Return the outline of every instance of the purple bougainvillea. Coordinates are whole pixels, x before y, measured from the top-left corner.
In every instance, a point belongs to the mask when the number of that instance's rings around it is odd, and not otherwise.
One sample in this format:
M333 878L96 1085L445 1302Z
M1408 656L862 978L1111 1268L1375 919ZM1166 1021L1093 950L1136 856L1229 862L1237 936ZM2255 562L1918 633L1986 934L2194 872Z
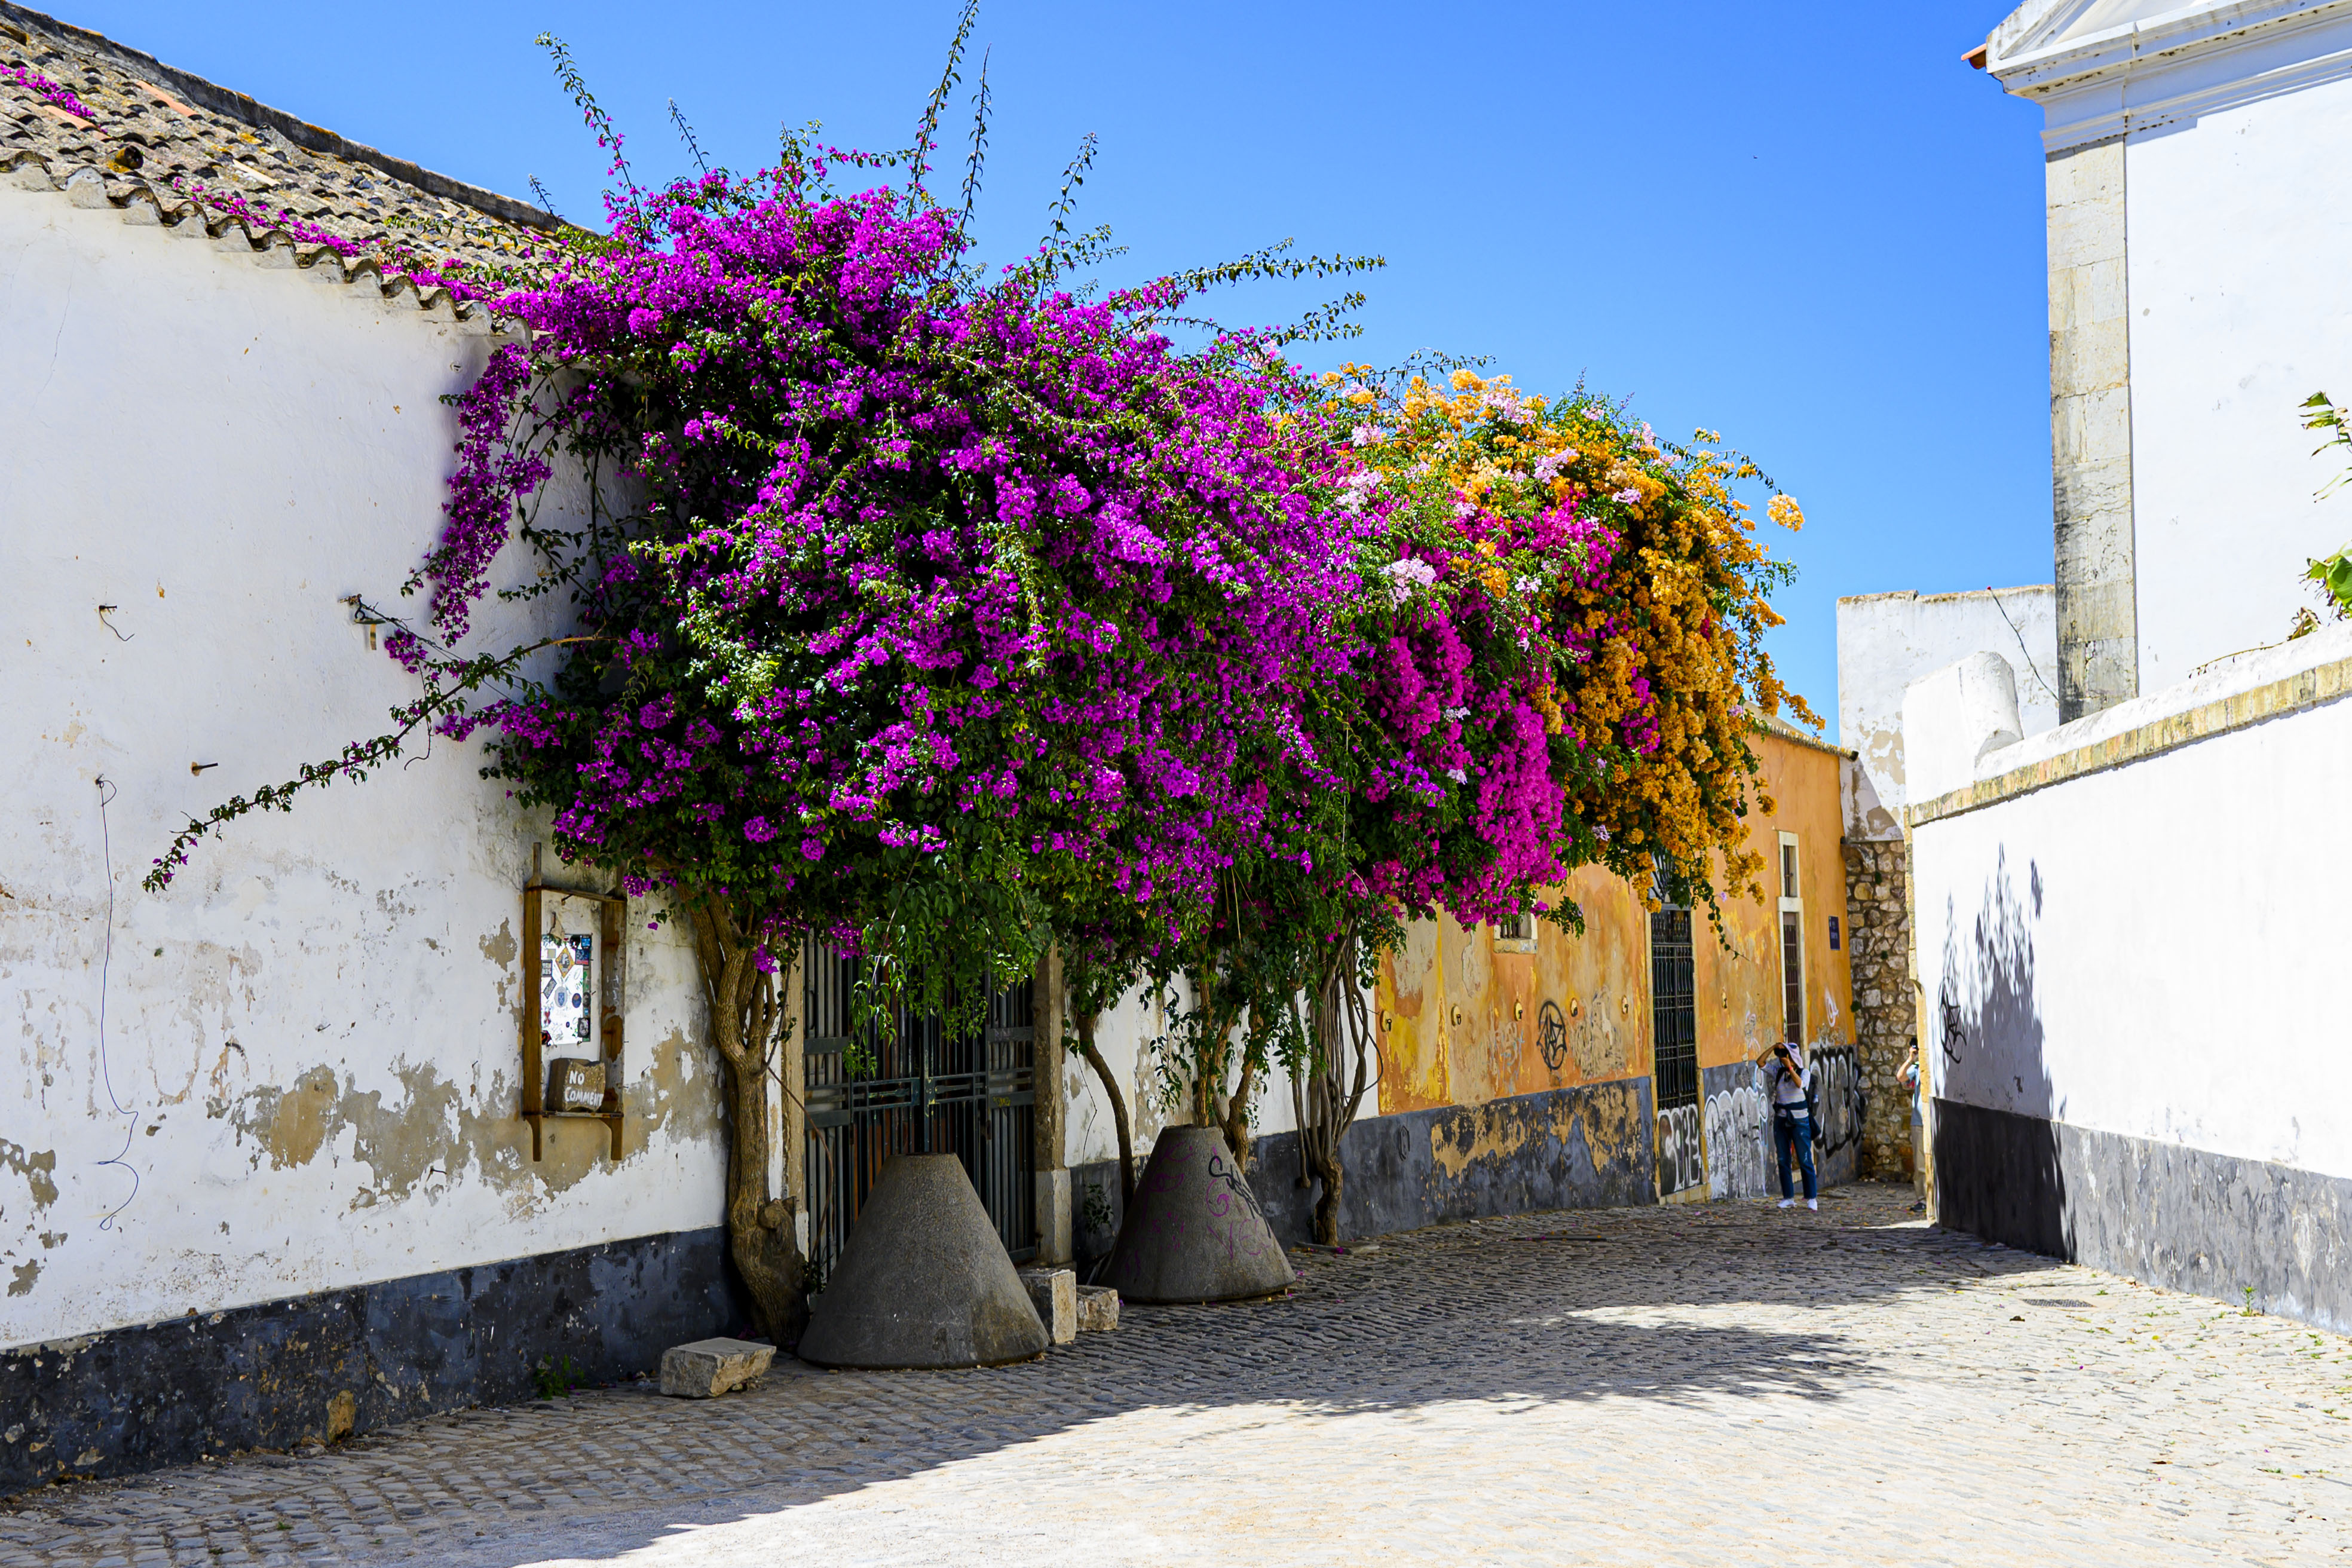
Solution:
M42 73L28 67L0 65L0 76L32 93L42 101L57 109L88 121L101 134L105 133L95 110L79 98L72 90Z

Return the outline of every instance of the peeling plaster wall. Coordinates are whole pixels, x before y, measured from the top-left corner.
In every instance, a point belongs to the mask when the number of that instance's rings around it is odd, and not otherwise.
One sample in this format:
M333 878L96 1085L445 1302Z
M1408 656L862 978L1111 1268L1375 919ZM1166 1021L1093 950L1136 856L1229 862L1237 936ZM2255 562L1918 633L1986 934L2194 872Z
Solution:
M1409 925L1403 947L1384 960L1379 990L1382 1109L1390 1112L1480 1103L1508 1096L1648 1076L1652 1048L1646 914L1628 884L1590 867L1572 878L1566 893L1584 910L1588 930L1581 939L1539 923L1534 952L1499 950L1492 927L1464 928L1447 915ZM1546 1051L1546 1004L1557 1009L1559 1020Z
M1539 923L1534 952L1513 952L1486 927L1466 930L1446 916L1409 927L1405 946L1384 962L1378 998L1382 1033L1381 1101L1383 1112L1419 1111L1651 1079L1654 1050L1649 912L1638 890L1603 869L1582 868L1564 889L1586 916L1581 937ZM1750 810L1750 843L1765 857L1764 902L1726 889L1719 929L1694 918L1694 973L1702 1105L1674 1126L1652 1131L1654 1149L1680 1144L1716 1196L1740 1195L1741 1180L1714 1175L1706 1102L1780 1032L1782 1005L1777 859L1780 832L1796 834L1805 925L1803 961L1808 1036L1818 1050L1853 1051L1854 1038L1846 920L1840 751L1769 731L1753 740L1762 768L1760 792L1774 806ZM1832 1152L1825 1175L1850 1180L1859 1139ZM1750 1155L1744 1144L1726 1156L1727 1171L1746 1170ZM1830 947L1830 920L1839 921L1839 947Z
M485 335L379 305L60 198L0 193L0 559L11 608L0 643L0 1345L17 1345L719 1222L722 1156L688 950L630 908L625 1159L608 1160L601 1124L555 1124L538 1164L518 1112L520 897L537 827L478 775L478 748L436 742L429 759L307 795L291 815L249 817L202 849L164 895L137 884L180 822L371 731L414 685L352 622L342 595L415 610L396 590L437 534L456 426L439 396L470 384L492 345ZM484 641L520 625L486 612Z

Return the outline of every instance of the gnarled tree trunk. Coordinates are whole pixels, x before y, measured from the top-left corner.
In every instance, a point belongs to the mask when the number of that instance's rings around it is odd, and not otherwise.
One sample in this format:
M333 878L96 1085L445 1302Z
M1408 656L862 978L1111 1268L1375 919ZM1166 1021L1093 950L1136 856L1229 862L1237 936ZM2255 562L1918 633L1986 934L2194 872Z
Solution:
M1219 1124L1228 1145L1234 1156L1236 1173L1246 1176L1251 1166L1253 1140L1250 1128L1249 1110L1255 1091L1259 1065L1257 1052L1245 1048L1239 1083L1232 1094L1225 1098ZM1254 1037L1258 1031L1254 1027L1252 1033Z
M703 900L689 911L709 1011L712 1038L721 1061L720 1083L729 1142L725 1215L731 1258L749 1295L757 1329L779 1347L794 1343L804 1321L803 1265L793 1221L795 1205L768 1189L771 1154L768 1101L775 1052L782 1042L784 1011L778 984L784 966L762 970L759 949L734 910L717 900Z
M1308 1070L1293 1080L1294 1105L1302 1164L1321 1187L1315 1211L1315 1237L1321 1245L1337 1246L1339 1240L1339 1216L1345 1179L1340 1144L1375 1077L1372 1061L1377 1049L1376 1036L1356 981L1356 943L1352 933L1342 943L1310 1001L1313 1059Z
M1098 1016L1083 1012L1076 1017L1076 1028L1081 1053L1097 1073L1111 1106L1117 1137L1123 1215L1132 1205L1135 1177L1130 1123L1122 1091L1115 1077L1097 1047L1095 1034Z

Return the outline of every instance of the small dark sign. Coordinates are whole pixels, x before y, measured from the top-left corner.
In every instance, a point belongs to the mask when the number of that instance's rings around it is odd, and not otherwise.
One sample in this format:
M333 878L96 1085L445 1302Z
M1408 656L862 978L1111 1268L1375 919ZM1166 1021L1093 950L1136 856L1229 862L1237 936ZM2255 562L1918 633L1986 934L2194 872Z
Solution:
M1828 922L1830 948L1833 951L1839 951L1841 944L1840 921L1838 917L1830 917Z

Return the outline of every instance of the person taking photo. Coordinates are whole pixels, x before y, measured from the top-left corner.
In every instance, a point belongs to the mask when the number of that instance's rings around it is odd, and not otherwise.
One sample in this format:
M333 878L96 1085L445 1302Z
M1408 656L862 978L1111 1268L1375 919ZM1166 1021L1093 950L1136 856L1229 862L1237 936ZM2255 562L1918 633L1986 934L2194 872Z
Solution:
M1792 1148L1801 1171L1804 1199L1809 1210L1819 1211L1811 1100L1812 1067L1800 1041L1776 1042L1755 1058L1756 1065L1766 1069L1766 1098L1771 1108L1773 1133L1781 1197L1779 1206L1786 1210L1795 1203L1790 1167Z

